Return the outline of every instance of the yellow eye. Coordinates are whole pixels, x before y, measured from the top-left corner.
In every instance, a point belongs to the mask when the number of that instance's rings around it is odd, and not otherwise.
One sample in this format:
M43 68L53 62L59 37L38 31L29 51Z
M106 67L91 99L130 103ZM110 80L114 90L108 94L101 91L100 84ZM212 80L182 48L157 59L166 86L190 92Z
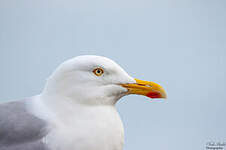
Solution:
M104 72L102 68L97 68L93 70L93 73L97 76L101 76Z

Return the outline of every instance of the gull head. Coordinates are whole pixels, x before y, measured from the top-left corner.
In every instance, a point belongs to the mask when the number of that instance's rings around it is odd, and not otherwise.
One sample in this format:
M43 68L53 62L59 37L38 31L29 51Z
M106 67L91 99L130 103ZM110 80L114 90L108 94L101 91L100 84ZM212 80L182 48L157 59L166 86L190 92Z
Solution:
M166 98L166 94L163 88L159 85L153 82L136 79L130 76L116 63L110 59L105 57L100 56L88 55L83 55L68 60L62 63L52 74L47 81L46 85L44 89L43 93L52 96L56 96L70 99L77 103L91 105L113 105L123 96L130 94L134 94L143 95L152 98Z

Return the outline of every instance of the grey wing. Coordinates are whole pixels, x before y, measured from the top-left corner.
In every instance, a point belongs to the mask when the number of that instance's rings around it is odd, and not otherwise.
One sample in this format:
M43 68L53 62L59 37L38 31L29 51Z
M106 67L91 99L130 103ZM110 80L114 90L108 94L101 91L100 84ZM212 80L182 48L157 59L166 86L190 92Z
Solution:
M11 102L0 104L0 150L47 150L47 149L46 145L42 142L42 138L47 134L47 125L45 121L38 118L28 112L26 108L26 103L27 101L31 101L33 99L26 99L26 100Z

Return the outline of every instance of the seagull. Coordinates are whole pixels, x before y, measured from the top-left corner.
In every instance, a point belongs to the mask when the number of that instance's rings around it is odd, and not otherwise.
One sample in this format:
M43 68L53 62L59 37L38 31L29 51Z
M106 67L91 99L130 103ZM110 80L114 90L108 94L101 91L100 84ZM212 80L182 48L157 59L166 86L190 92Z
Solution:
M122 122L118 113L115 107L116 102L122 97L126 95L133 94L143 95L152 98L166 98L166 93L161 86L153 82L145 81L133 78L126 73L119 65L110 59L105 57L92 55L83 55L75 57L64 62L56 69L48 79L44 88L41 94L21 100L1 103L0 106L0 150L122 150L124 142L124 131Z

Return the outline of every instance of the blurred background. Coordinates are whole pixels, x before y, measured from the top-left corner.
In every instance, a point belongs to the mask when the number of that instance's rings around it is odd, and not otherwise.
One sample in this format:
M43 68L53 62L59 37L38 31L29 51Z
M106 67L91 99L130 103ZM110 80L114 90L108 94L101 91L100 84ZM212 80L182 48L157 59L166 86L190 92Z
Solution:
M168 94L168 100L152 100L145 97L132 95L123 98L118 102L117 107L124 123L125 131L125 143L124 150L198 150L205 149L206 143L210 141L219 142L226 142L226 66L226 0L116 0L112 1L98 0L0 0L0 101L5 101L23 98L38 94L41 92L47 78L51 73L62 61L75 56L86 54L102 55L111 58L121 65L131 76L141 79L153 81L163 86Z

